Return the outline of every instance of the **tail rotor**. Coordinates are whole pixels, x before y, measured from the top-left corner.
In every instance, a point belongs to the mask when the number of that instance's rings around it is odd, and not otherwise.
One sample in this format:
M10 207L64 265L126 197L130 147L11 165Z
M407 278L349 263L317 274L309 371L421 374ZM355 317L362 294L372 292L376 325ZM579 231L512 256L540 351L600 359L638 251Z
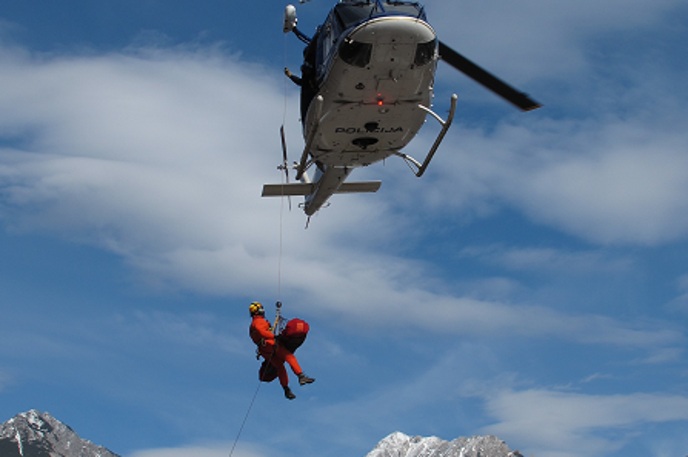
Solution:
M283 124L280 128L280 133L282 149L283 163L277 168L284 171L286 180L286 184L290 184L289 172L288 174L289 166L287 151L286 138L285 136L284 127ZM291 212L291 198L292 197L288 196L289 205L289 209Z

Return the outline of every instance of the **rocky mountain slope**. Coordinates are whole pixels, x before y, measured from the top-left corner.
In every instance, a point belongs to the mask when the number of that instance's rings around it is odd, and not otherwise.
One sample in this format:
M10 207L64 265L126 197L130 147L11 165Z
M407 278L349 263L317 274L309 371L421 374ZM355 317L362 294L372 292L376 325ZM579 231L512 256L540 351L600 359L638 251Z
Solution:
M35 410L20 414L0 425L0 457L120 457L104 448L95 445L89 441L81 439L71 428L54 418L49 413L41 413Z

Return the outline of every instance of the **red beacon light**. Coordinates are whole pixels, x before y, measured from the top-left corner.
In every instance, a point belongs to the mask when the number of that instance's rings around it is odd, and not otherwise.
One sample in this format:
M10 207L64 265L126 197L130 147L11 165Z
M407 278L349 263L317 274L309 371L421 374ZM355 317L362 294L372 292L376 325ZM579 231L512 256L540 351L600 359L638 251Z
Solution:
M383 114L385 114L390 110L386 107L384 107L384 99L379 93L376 100L376 103L379 108L379 112Z

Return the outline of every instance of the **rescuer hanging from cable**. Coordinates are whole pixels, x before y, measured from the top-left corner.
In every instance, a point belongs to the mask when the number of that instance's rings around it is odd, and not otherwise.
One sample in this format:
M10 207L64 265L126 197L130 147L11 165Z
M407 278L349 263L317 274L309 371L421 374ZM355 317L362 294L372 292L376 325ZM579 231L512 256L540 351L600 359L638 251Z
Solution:
M263 366L265 370L261 369L261 381L269 382L272 379L267 379L264 373L267 373L268 364L276 369L276 373L284 390L285 397L291 400L295 398L295 396L289 387L287 371L284 366L285 361L289 364L294 373L298 376L300 386L314 382L314 378L310 378L304 374L293 352L289 350L276 339L271 324L265 317L265 311L263 305L257 302L250 303L249 309L252 319L249 331L250 337L257 346L258 355L263 357L266 362Z

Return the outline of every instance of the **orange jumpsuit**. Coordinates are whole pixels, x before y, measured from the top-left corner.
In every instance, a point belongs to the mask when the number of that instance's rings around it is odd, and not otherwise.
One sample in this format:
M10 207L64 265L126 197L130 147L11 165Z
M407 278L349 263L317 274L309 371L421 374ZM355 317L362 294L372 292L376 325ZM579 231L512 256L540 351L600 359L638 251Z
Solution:
M275 342L275 337L272 331L270 331L270 324L264 316L260 315L253 316L249 332L251 338L258 347L259 354L272 365L276 368L281 386L288 386L288 376L284 365L285 360L297 376L303 373L295 356L285 348Z

